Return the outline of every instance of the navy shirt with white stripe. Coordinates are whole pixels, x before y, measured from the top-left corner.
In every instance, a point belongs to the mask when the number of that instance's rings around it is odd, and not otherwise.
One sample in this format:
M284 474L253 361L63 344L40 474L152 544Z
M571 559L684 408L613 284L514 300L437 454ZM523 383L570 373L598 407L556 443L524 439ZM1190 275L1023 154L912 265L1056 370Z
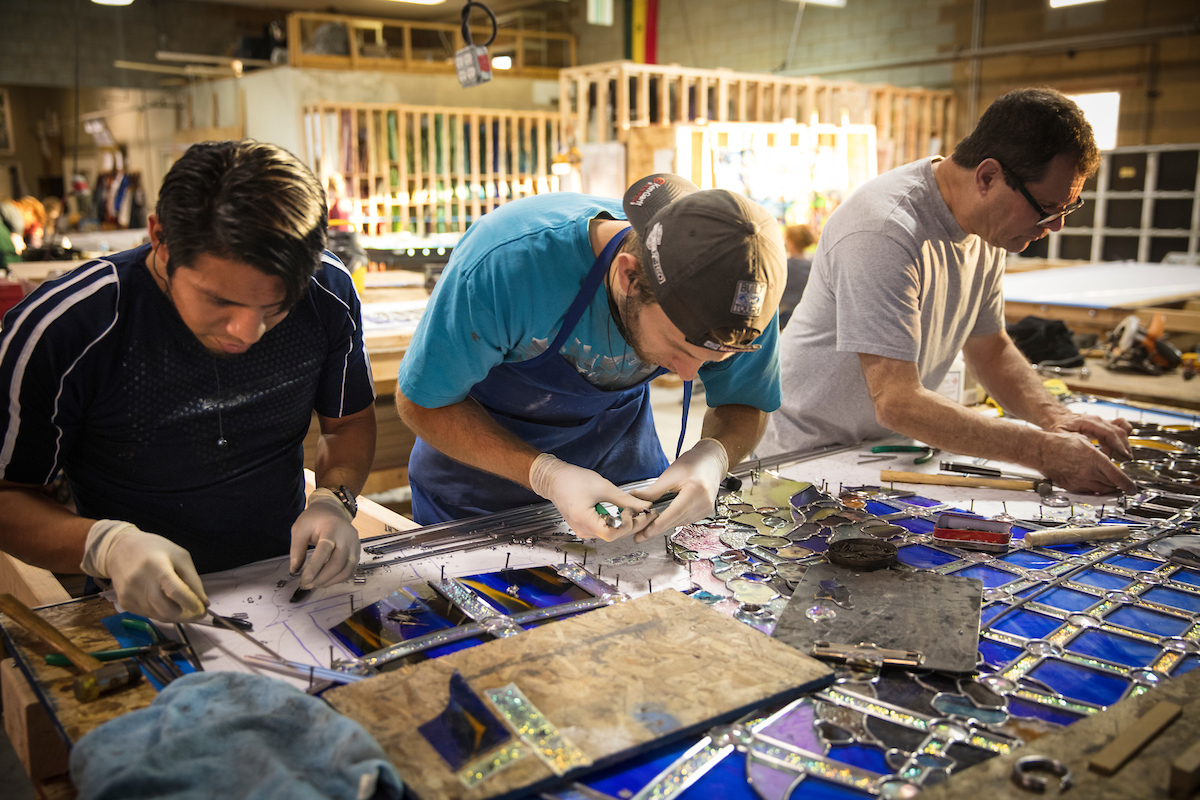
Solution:
M0 417L0 477L18 483L45 485L62 469L69 481L81 517L125 520L186 547L201 574L288 553L291 525L304 506L302 446L313 412L336 418L359 412L374 402L374 385L362 338L359 300L345 267L329 252L298 305L245 353L231 356L211 353L192 335L145 265L149 245L89 263L42 286L5 315L0 340L0 385L8 386L8 409Z

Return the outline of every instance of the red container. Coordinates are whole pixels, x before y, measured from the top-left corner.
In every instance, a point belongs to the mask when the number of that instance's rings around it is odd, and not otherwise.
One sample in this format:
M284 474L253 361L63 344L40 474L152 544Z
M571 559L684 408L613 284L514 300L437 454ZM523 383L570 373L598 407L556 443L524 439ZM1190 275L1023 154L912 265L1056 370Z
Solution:
M14 281L0 278L0 317L23 299L24 293L20 284Z
M992 520L984 520L951 513L943 513L938 518L933 536L935 542L962 548L984 550L996 552L1007 552L1011 539L1011 523Z

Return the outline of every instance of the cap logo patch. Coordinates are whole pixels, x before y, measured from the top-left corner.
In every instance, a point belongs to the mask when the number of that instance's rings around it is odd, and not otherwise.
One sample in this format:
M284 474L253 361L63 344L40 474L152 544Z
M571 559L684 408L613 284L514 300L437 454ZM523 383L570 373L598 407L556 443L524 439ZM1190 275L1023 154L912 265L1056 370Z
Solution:
M767 286L766 282L738 281L737 287L732 304L730 308L731 313L749 317L755 317L761 313L765 297Z
M654 190L665 183L665 179L660 177L654 179L643 187L635 199L629 202L631 206L642 206Z
M648 233L645 240L645 245L650 254L653 268L655 276L659 284L665 283L666 279L661 264L661 260L659 252L659 246L662 242L663 232L662 223L660 222L654 225Z

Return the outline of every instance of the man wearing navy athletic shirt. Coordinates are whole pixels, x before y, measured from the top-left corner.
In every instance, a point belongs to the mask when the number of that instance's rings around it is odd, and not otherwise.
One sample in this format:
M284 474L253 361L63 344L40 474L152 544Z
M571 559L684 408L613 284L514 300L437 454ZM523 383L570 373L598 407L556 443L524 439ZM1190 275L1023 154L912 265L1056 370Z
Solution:
M93 262L44 285L5 315L0 348L0 383L8 389L8 405L0 422L0 548L27 562L60 572L82 572L110 581L125 609L167 621L195 620L208 603L199 575L289 553L293 571L304 565L301 587L325 586L348 578L357 563L360 543L350 520L373 456L375 440L374 385L362 340L359 302L347 270L325 249L325 195L312 173L291 154L269 143L229 141L196 144L169 170L149 224L150 244ZM315 490L305 506L302 444L315 408L320 424ZM41 491L61 470L70 484L77 514L51 501Z

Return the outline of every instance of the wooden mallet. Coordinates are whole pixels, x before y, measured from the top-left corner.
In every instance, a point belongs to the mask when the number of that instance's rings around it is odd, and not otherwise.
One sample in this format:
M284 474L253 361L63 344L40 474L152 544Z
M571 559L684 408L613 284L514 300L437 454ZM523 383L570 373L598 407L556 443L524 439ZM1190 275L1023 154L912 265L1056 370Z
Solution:
M83 672L74 679L74 693L79 702L88 702L96 699L103 692L139 683L143 674L133 660L127 660L104 663L86 653L66 638L63 634L17 599L10 594L0 594L0 610L28 632L52 647L70 660L72 664Z

